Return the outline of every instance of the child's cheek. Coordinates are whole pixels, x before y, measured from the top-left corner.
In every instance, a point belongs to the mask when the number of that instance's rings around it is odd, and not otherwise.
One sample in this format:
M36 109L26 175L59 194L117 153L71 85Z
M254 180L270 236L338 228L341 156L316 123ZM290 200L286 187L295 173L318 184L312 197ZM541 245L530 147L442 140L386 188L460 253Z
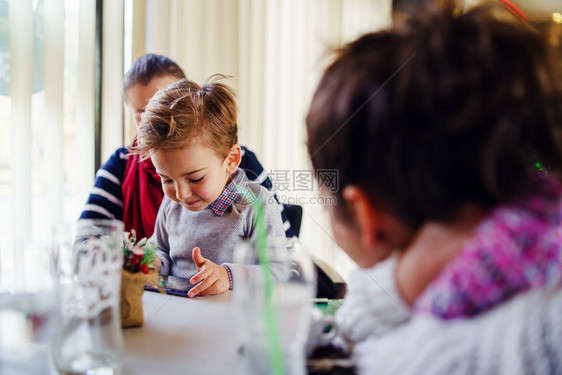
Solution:
M198 189L197 194L201 199L205 201L210 202L214 201L215 199L212 198L212 195L209 188L205 187L200 187L202 188Z
M177 200L175 189L167 184L162 184L164 194L169 198L174 201L178 201Z
M217 189L213 189L212 184L204 184L197 189L196 194L203 200L207 202L212 202L216 200L222 191L222 189L218 190Z

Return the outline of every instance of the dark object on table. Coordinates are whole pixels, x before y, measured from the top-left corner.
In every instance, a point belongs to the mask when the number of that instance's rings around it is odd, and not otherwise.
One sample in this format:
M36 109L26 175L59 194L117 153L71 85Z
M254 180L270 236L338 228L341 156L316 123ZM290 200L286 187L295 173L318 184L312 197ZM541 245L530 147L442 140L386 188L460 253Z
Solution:
M194 287L199 284L191 284L188 278L182 278L169 275L159 275L158 284L160 285L156 286L149 284L145 284L144 289L149 291L162 292L162 288L167 294L180 296L184 297L188 297L188 292Z
M346 290L346 284L343 282L334 281L321 267L318 263L315 263L315 267L317 272L317 285L316 296L317 298L340 299L344 297Z
M333 346L328 346L315 349L311 356L307 361L307 375L355 375L356 373L355 363L348 353L347 353L341 348Z

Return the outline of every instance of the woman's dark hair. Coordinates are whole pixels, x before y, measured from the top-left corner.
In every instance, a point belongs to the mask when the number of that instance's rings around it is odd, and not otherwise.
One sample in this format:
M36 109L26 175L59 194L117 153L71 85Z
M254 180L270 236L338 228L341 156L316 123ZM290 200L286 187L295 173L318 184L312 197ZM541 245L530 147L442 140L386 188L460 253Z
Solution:
M449 9L413 18L400 27L363 36L343 48L336 59L326 70L313 99L307 118L308 150L315 169L338 169L340 190L335 194L340 204L342 188L352 183L365 189L377 203L414 228L429 220L447 220L468 202L488 208L511 200L523 193L540 189L536 182L536 163L547 166L549 174L557 179L562 166L562 154L559 137L562 120L561 76L553 54L541 36L522 21L495 7L482 6L460 15Z
M144 86L148 85L154 78L168 75L175 76L179 79L186 78L185 74L179 66L171 59L165 56L153 54L146 54L137 59L129 70L125 75L123 81L123 91L136 84Z

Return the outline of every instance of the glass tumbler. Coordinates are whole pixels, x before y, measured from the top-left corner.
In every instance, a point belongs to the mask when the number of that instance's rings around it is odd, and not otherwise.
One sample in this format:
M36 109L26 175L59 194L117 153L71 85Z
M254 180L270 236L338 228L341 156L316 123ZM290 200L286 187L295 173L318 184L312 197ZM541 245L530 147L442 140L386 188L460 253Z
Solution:
M22 375L41 374L49 374L51 365L49 349L52 345L58 314L56 281L51 261L51 247L45 243L38 243L16 244L3 239L0 243L0 374Z
M255 244L248 242L241 242L235 249L234 259L239 270L238 275L233 281L233 299L235 306L235 316L242 345L241 351L243 374L276 374L299 375L306 373L305 346L310 325L310 317L315 287L314 269L311 259L296 240L281 239L269 239L267 245L267 258L265 262L259 256Z
M72 230L59 230L55 237L61 312L60 325L56 337L53 355L55 365L62 374L114 375L121 372L124 350L119 311L121 272L123 261L122 241L123 225L119 220L80 220Z

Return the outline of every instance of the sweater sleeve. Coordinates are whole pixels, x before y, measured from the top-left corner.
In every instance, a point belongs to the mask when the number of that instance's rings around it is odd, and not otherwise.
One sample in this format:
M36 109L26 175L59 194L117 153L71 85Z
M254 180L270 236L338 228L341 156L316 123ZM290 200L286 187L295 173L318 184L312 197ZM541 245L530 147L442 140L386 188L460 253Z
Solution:
M168 238L168 233L166 230L166 210L171 201L168 197L164 197L163 201L159 209L157 216L153 235L149 238L148 242L158 246L158 249L155 253L160 259L162 263L160 271L161 275L170 275L171 259L169 253L170 250Z
M394 255L368 269L358 268L351 273L348 284L348 291L341 307L337 310L335 317L338 329L338 334L345 343L353 344L366 339L371 336L379 336L395 328L409 319L410 315L410 309L402 299L396 286L394 274L398 256Z
M124 179L125 170L128 156L128 150L125 147L117 149L110 157L106 163L97 171L94 185L81 214L79 219L113 219L122 220L124 206L123 202L122 183Z
M268 175L254 153L242 145L242 159L239 167L245 171L247 177L250 181L257 182L267 189L273 192L273 201L277 204L277 208L281 213L281 217L286 237L295 237L295 234L285 213L283 204L281 204L278 197L273 190L273 185Z
M396 374L405 375L424 374L473 375L496 374L500 375L553 374L562 374L562 366L562 289L558 287L549 290L545 288L520 294L514 298L488 311L467 319L455 319L444 321L428 315L415 315L410 321L380 337L372 337L356 346L354 352L359 374Z

